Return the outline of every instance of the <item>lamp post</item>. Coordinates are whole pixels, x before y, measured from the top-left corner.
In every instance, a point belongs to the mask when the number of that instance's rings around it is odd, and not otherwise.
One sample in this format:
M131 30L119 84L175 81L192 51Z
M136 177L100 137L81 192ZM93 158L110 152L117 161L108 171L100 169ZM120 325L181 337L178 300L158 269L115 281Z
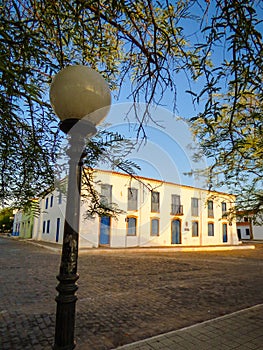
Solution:
M96 134L96 127L106 116L110 107L111 99L109 87L101 75L92 69L81 65L68 66L62 70L53 78L50 89L50 98L51 104L55 112L60 119L60 129L70 136L68 153L69 157L69 165L68 186L66 210L62 251L60 269L57 278L59 282L57 288L58 294L56 298L57 305L56 318L54 350L72 350L75 346L74 334L75 322L75 307L77 298L75 294L78 288L76 282L79 277L77 271L79 227L81 182L82 160L84 156L85 138Z

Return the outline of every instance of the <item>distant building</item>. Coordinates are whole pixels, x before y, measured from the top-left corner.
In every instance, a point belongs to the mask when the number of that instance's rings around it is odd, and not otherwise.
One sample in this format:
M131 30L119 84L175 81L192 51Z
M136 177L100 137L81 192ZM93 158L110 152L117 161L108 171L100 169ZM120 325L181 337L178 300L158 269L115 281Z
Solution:
M79 236L79 247L97 247L104 246L113 248L128 247L177 246L175 245L193 246L234 245L239 244L235 220L230 221L227 212L234 206L235 196L220 192L215 192L153 179L141 177L134 179L128 175L116 172L100 170L95 170L94 175L97 190L103 200L109 203L115 203L123 212L115 219L107 216L97 217L90 219L85 216L88 205L87 200L82 200ZM64 226L66 201L62 190L55 190L39 200L40 215L34 219L33 234L33 239L53 242L62 243Z
M18 236L21 238L32 238L34 224L35 220L33 207L31 207L26 210L15 210L14 213L14 220L13 225L12 236ZM39 200L37 199L33 199L32 202L36 202Z
M237 212L237 217L236 221L237 228L237 232L239 240L263 240L263 224L262 226L263 219L259 214L257 215L252 211L246 210L248 211L241 211Z

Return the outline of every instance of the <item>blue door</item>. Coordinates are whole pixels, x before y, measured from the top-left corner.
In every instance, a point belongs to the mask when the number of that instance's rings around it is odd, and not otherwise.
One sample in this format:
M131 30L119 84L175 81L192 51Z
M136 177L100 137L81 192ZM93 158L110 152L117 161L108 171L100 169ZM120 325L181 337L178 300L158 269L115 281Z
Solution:
M227 232L227 224L223 224L223 243L226 243L228 241Z
M172 221L171 229L172 233L171 242L173 244L181 244L181 221L176 219Z
M110 241L110 217L106 216L102 216L100 219L100 231L99 244L102 245L109 245Z
M57 218L56 234L56 242L60 241L59 240L60 226L60 218Z

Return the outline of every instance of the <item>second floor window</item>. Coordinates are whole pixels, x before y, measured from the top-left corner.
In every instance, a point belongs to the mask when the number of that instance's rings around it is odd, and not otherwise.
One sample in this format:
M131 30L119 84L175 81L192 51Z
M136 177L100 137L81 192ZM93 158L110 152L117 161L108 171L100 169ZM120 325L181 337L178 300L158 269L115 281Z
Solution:
M134 188L128 188L128 210L137 210L138 208L138 190Z
M178 195L172 195L171 198L171 214L183 214L183 212L181 204L180 196Z
M208 217L213 218L214 216L213 202L214 201L210 200L208 202Z
M46 198L45 203L45 209L48 209L48 198Z
M50 199L50 207L54 206L53 205L53 194Z
M62 202L62 192L59 192L58 199L58 204L61 204Z
M227 206L226 202L222 202L221 204L222 212L222 216L225 216L227 211Z
M199 202L198 198L192 198L191 201L191 210L192 216L198 216L199 214Z
M107 184L102 184L101 187L101 201L105 206L109 206L112 202L112 186Z
M160 196L159 192L151 192L151 212L159 212L159 194Z

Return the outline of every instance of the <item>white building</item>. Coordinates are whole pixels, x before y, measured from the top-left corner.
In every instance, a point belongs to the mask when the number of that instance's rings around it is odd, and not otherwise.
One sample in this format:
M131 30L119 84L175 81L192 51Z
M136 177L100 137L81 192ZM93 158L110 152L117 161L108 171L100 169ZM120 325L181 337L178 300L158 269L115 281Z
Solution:
M79 247L93 247L106 246L114 248L125 247L176 246L174 245L194 246L233 245L238 244L236 221L229 222L226 212L234 205L235 197L226 193L214 192L158 180L140 177L134 179L125 174L110 171L96 170L93 176L97 184L96 188L105 202L116 203L122 212L117 219L105 216L92 219L87 219L85 215L88 203L82 200L79 236ZM64 195L59 190L55 190L40 201L40 216L35 219L33 234L34 239L53 242L62 243L66 204Z
M263 240L263 226L259 224L255 223L257 222L261 222L263 221L262 216L256 215L253 212L249 211L243 211L237 213L237 223L236 221L237 228L237 232L239 240Z

